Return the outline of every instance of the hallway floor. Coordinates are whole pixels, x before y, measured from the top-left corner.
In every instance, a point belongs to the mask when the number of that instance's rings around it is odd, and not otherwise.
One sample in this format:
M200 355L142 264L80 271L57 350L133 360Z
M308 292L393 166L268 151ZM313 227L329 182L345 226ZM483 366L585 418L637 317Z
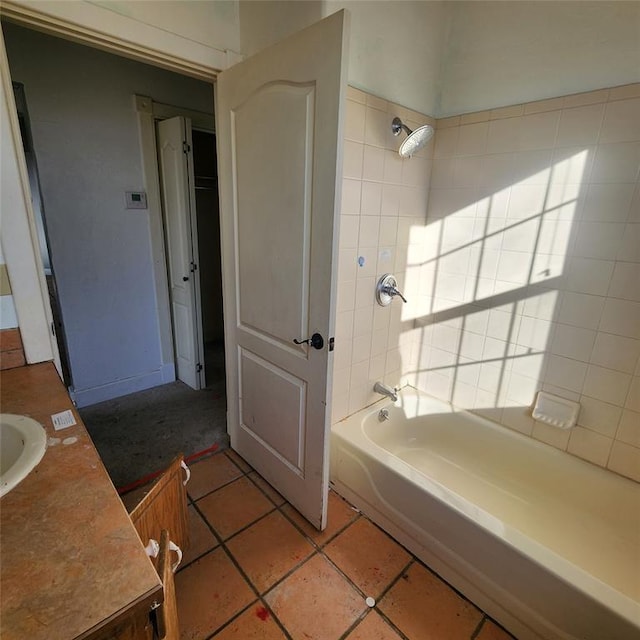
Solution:
M190 456L216 445L221 449L227 448L224 352L222 343L206 345L206 361L207 387L197 391L178 381L78 409L80 414L115 486L120 488L165 468L179 453Z
M283 640L508 640L512 637L369 520L332 491L330 495L328 527L322 534L311 527L289 504L233 451L227 450L191 465L192 477L187 487L190 500L191 545L175 578L182 639L187 640ZM372 609L364 602L368 596L376 600Z

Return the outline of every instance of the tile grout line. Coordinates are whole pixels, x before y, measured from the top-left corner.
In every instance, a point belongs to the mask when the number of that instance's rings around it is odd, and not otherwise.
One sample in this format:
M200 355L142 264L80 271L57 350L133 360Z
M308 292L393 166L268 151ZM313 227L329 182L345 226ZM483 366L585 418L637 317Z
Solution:
M355 517L338 530L322 544L318 543L304 532L300 526L284 511L283 507L290 504L283 498L281 505L275 505L275 509L262 516L224 540L214 532L220 544L257 595L260 601L316 555L321 555L353 589L366 601L367 596L333 561L323 550L350 527L363 517L371 522L360 510L354 509L352 505L336 492L334 493L354 511ZM275 511L279 511L283 517L295 527L305 540L310 542L314 550L309 556L297 564L261 594L242 569L225 543ZM389 618L378 609L377 604L408 570L414 561L414 556L409 552L411 558L407 564L381 593L374 608L378 613L400 636L402 640L409 640L396 626ZM352 625L342 634L341 639L346 638L366 617L369 613L368 606ZM244 474L273 504L273 500L253 478L249 477L253 471L260 477L254 469ZM223 625L225 627L240 616L249 607L246 607ZM269 606L268 608L275 620L282 625L282 630L288 635L286 629L275 615ZM205 521L208 527L213 530L213 526L208 521L202 512L198 509L201 516ZM373 523L385 535L395 542L386 532ZM220 627L215 633L219 632L224 627ZM264 603L268 605L265 599Z
M389 584L382 592L377 600L375 605L373 608L388 625L399 635L402 640L412 640L403 633L391 618L380 609L378 605L391 590L406 574L414 563L416 559L411 553L411 558L409 561L395 579L391 580Z
M226 545L225 542L215 529L209 522L202 511L194 503L194 506L218 542L223 551L257 598L230 618L209 636L207 636L207 640L211 639L224 628L240 617L249 607L254 605L257 601L262 602L263 606L268 610L275 623L281 628L287 640L294 640L292 638L282 623L273 611L267 601L262 598L258 590L238 562ZM264 514L253 523L257 522L269 514ZM235 536L231 536L227 539L230 539ZM268 512L272 513L275 509ZM214 550L210 550L209 553Z
M264 488L259 485L251 474L259 478L263 478L251 466L249 471L243 471L239 464L229 456L224 455L241 471L241 475L202 496L198 500L214 493L245 476L274 506L272 509L224 539L217 532L191 497L192 504L218 542L218 546L222 548L227 556L256 596L256 599L244 607L205 639L210 640L237 619L258 602L265 607L288 640L293 640L287 629L274 612L265 598L277 587L316 555L321 555L353 589L366 600L366 595L335 563L325 552L326 547L360 519L364 518L370 522L393 542L399 544L394 538L336 492L333 492L355 512L355 517L335 532L324 543L319 543L305 533L303 529L284 510L285 505L295 508L281 496L282 502L278 505ZM261 594L235 558L226 543L276 511L280 513L303 537L313 549L312 553L298 563ZM378 604L409 570L413 564L417 563L432 574L460 597L482 613L480 621L470 636L470 640L475 640L490 617L456 589L406 549L410 556L410 560L394 579L392 579L377 599L374 607L365 609L341 636L338 640L347 640L348 636L364 621L372 609L404 640L410 640L396 625L391 619L378 608ZM185 565L181 570L191 565L216 549L216 546Z

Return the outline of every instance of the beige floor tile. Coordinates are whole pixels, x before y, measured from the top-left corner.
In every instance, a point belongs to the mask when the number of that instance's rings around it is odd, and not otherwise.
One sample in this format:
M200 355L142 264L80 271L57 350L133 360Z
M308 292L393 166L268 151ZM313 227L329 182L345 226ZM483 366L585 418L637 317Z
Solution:
M293 638L309 640L337 640L357 619L367 607L364 600L330 564L322 555L315 555L301 567L274 588L265 598L276 615Z
M477 640L515 640L513 636L489 619L485 619L482 627L477 637Z
M176 593L181 632L181 640L202 640L207 637L255 599L254 593L222 549L218 548L184 569L176 575Z
M365 518L360 518L330 542L324 549L326 554L366 595L376 598L385 590L404 568L411 558L410 554L375 525Z
M274 506L254 484L244 476L237 480L213 493L206 496L197 502L198 507L208 521L224 540L272 510Z
M265 480L256 472L253 472L248 475L256 485L278 506L279 506L285 503L285 500L280 493L279 493Z
M188 516L190 543L188 548L184 552L182 563L183 566L188 564L208 551L216 547L218 544L217 540L203 519L192 504L188 509Z
M283 515L276 511L263 518L227 542L227 547L260 593L264 592L276 582L315 551L313 547Z
M401 640L401 636L375 611L371 611L357 627L347 636L346 640Z
M267 608L260 602L253 605L229 625L213 637L213 640L285 640L285 636L277 625L273 620Z
M407 571L384 597L379 604L379 608L407 637L423 640L450 640L454 638L468 639L484 615L475 606L461 597L445 583L417 562Z
M224 453L217 453L210 457L189 465L191 472L191 477L187 487L187 492L192 499L196 500L244 474Z
M330 490L328 500L328 521L326 529L321 533L317 530L302 516L290 505L286 505L281 509L289 517L301 528L303 532L317 544L322 546L351 521L358 517L358 513L352 509L350 505L334 492Z
M233 449L229 448L225 450L225 454L244 472L247 473L252 471L252 467L237 453Z

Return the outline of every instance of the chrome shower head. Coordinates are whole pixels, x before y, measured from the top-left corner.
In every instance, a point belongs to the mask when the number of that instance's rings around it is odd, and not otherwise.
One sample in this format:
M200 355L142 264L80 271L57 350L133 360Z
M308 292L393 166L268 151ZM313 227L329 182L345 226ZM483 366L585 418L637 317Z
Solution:
M407 133L407 137L402 143L399 149L399 155L404 158L410 157L423 147L431 139L434 134L434 130L432 126L428 125L424 125L412 131L396 116L392 122L391 128L394 135L398 136L403 129Z

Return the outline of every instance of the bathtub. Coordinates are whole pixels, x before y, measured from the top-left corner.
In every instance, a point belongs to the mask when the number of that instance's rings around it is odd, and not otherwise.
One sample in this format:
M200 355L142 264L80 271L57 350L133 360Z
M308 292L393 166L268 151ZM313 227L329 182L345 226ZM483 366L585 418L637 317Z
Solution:
M638 640L640 636L640 485L406 386L395 404L386 399L334 425L331 434L331 483L335 490L355 505L458 590L520 639ZM378 419L381 408L389 411L389 420Z

